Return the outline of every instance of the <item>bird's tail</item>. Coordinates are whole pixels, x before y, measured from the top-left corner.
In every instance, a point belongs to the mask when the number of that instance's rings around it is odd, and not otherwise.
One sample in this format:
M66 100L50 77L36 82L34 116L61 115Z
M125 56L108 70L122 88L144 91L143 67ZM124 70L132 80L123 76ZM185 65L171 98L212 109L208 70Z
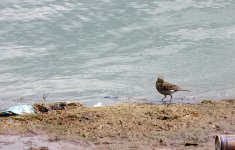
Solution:
M183 91L192 92L190 90L182 89L179 91Z

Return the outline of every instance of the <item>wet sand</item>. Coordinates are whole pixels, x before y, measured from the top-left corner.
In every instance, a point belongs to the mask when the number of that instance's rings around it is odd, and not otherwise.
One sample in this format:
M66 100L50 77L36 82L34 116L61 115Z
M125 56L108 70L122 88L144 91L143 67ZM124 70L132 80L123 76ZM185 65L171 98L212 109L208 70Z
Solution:
M40 104L35 105L38 111L36 115L29 115L6 117L0 118L0 141L1 149L14 149L14 145L19 145L25 149L75 149L101 149L187 149L214 149L214 139L216 135L223 134L235 131L235 99L223 100L218 101L204 100L198 103L192 104L166 104L162 105L150 104L123 104L119 105L93 108L89 107L85 107L77 103L66 104L61 107L48 107L48 105Z
M55 137L50 137L46 135L19 135L1 134L0 137L0 149L5 150L66 150L85 149L83 150L89 149L95 147L91 142L86 142L82 140L78 141L69 140L65 140Z

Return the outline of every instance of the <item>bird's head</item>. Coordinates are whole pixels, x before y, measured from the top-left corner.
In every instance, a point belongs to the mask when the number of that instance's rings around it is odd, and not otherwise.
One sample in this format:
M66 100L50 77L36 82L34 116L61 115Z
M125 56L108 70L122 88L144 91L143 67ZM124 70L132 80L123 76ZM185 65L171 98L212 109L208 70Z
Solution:
M163 83L164 81L164 80L163 76L159 76L157 80L158 83Z

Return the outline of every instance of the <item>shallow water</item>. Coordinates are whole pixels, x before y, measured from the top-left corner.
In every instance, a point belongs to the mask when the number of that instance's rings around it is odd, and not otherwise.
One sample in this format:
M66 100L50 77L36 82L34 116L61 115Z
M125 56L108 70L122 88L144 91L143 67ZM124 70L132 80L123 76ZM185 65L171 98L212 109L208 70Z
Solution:
M235 0L205 0L201 1L195 0L153 0L133 1L95 0L91 2L86 1L62 0L43 0L39 1L33 0L2 0L0 6L0 94L0 108L18 104L60 100L68 100L73 99L88 105L93 105L100 102L104 105L108 105L121 102L145 101L159 103L162 96L155 91L155 82L158 75L164 75L167 81L177 84L192 91L191 93L176 93L174 102L194 102L199 99L210 98L214 99L235 97L234 91L235 85Z

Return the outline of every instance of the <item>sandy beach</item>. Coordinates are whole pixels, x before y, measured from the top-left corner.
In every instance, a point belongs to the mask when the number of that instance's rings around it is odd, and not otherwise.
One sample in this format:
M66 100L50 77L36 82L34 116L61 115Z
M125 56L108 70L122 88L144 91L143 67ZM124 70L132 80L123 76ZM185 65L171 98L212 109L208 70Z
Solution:
M126 103L120 105L100 107L85 107L78 103L69 103L60 107L48 107L52 104L35 104L34 107L38 112L33 115L28 115L4 117L0 117L0 149L11 149L15 147L20 147L20 149L42 150L53 149L130 149L186 149L214 149L214 139L216 135L233 133L235 130L235 99L228 99L219 101L205 100L192 104L164 104L160 105L152 104L130 104Z

